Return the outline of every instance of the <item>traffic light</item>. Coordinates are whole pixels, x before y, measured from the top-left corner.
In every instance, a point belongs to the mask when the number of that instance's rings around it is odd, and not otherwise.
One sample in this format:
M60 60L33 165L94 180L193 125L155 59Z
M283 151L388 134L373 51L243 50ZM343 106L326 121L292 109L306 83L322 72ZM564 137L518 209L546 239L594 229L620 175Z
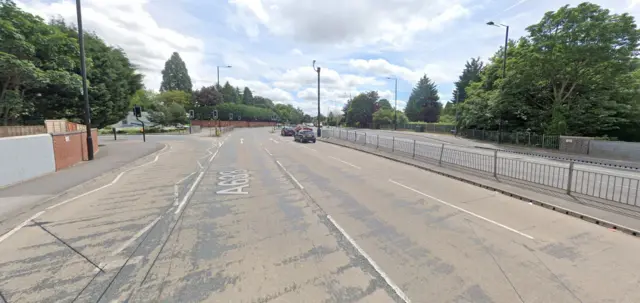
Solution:
M229 113L229 120L233 120L233 113Z
M240 121L241 120L241 116L239 114L237 120Z
M190 119L194 119L194 110L189 110L189 117Z
M215 118L217 121L218 117L218 112L217 110L213 110L212 112L212 116L214 120Z
M136 105L134 105L133 110L134 115L136 118L140 118L142 116L141 112L142 114L142 108L140 106Z

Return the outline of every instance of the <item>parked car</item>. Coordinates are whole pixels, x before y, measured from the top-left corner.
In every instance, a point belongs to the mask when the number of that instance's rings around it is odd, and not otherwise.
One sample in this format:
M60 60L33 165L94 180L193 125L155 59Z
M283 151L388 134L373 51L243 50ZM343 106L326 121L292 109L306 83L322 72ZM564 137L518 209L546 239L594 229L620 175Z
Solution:
M302 129L294 134L294 141L300 142L303 143L309 142L316 143L316 137L312 129Z
M290 127L283 127L281 131L281 136L294 136L295 132L295 130Z

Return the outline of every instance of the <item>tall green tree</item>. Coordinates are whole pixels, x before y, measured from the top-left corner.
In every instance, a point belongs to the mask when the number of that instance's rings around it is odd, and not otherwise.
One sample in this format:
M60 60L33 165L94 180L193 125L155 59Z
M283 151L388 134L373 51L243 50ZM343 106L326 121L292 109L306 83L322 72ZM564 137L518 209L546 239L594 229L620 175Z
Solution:
M243 101L242 103L249 105L254 105L253 100L253 95L251 91L248 87L245 87L242 95L243 99Z
M348 103L349 107L346 113L348 123L352 126L362 127L366 127L370 125L373 121L373 114L376 108L379 97L378 93L375 91L370 91L368 92L359 94L355 97Z
M461 75L459 76L459 80L454 83L455 89L454 87L453 95L451 100L452 104L461 103L466 99L467 95L465 89L473 82L477 82L481 79L480 74L482 71L484 66L482 61L478 58L472 58L471 61L467 61Z
M253 105L255 106L267 108L273 108L274 106L274 104L272 100L261 96L253 96L252 99Z
M189 93L192 93L192 81L189 75L188 70L185 63L181 58L178 52L174 52L171 56L165 63L164 69L162 71L162 80L160 90L162 92L175 90L182 91Z
M404 112L408 119L412 121L437 122L442 108L442 104L439 101L438 91L435 83L429 79L425 74L418 82L413 89L405 108Z
M235 88L228 83L230 82L226 82L223 87L222 86L221 92L223 96L223 101L226 103L237 103L239 97Z

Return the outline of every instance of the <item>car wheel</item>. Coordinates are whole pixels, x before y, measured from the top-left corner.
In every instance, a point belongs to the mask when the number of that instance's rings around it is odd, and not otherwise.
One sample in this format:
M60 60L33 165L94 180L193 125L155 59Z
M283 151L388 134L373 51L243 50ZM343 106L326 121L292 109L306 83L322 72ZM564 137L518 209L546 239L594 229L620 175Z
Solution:
M314 140L311 142L316 143L316 140Z

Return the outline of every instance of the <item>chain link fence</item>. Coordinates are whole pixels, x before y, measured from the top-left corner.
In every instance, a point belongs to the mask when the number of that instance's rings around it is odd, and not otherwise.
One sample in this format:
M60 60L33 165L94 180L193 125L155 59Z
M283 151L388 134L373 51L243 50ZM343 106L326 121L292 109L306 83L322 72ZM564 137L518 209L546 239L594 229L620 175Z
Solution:
M464 150L466 148L442 144L435 144L391 136L382 136L361 131L348 130L336 128L324 129L321 137L328 139L345 141L429 163L475 171L498 178L506 178L541 187L559 190L569 195L577 195L612 202L617 206L625 205L639 212L640 202L639 192L640 184L640 178L624 174L605 173L600 169L591 171L587 165L575 167L574 162L563 162L540 159L540 161L530 160L524 160L513 154L497 152L497 150L475 151Z

